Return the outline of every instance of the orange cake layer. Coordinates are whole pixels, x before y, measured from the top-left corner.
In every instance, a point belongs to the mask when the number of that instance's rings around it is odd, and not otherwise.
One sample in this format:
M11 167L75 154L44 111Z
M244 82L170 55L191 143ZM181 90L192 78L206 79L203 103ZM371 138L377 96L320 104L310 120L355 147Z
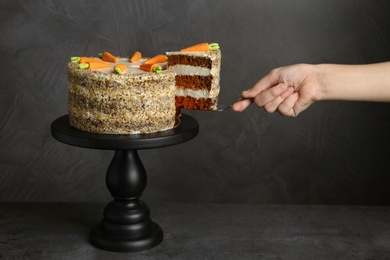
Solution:
M207 57L195 56L187 55L183 55L183 53L179 53L181 54L177 54L169 55L168 64L168 66L183 65L189 65L197 67L203 67L211 69L212 65L212 61Z
M205 90L210 91L211 89L212 76L200 76L196 75L192 76L188 75L177 75L175 79L176 85L176 87L186 89L201 90Z
M188 96L176 96L175 100L176 102L176 106L178 107L182 107L187 109L196 110L211 110L211 109L214 105L212 99L196 98L195 98Z

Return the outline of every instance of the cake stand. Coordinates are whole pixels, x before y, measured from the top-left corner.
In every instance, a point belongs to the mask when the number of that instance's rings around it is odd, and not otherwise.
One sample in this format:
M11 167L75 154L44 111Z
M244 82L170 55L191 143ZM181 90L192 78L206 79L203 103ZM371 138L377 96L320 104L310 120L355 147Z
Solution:
M163 232L160 226L151 220L149 209L145 203L139 199L146 186L147 178L145 169L138 155L138 150L143 149L157 148L179 144L190 140L196 137L199 131L199 125L196 119L188 115L182 114L180 125L173 129L151 134L119 135L103 134L95 134L77 130L69 125L69 116L67 115L58 118L52 122L51 127L52 136L59 141L74 146L94 149L111 150L116 151L106 173L106 185L114 200L108 203L103 212L103 221L91 232L91 243L97 247L104 250L118 252L134 252L149 249L161 243L163 239Z

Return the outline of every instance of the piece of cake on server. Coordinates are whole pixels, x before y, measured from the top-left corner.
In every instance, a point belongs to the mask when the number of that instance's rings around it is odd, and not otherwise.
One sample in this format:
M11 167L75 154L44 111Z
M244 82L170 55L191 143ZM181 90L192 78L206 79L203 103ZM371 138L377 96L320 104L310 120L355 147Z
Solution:
M187 109L204 110L216 110L220 88L221 51L218 44L201 43L197 45L189 47L177 52L167 52L168 62L168 69L176 72L176 107Z

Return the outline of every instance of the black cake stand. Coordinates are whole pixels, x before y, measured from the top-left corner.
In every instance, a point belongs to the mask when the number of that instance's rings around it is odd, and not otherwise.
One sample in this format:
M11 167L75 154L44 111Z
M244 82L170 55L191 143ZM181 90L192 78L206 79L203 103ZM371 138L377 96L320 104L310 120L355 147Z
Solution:
M139 199L146 186L147 178L145 169L138 155L138 150L142 149L157 148L179 144L190 140L197 136L199 129L198 121L189 115L182 114L180 125L173 129L151 134L119 135L103 134L94 134L78 130L70 126L68 115L60 117L52 122L51 127L52 136L59 141L70 145L92 149L115 150L113 158L107 170L106 177L106 185L114 200L108 203L103 212L103 221L92 231L91 238L92 244L99 248L109 251L120 252L134 252L149 249L161 243L163 239L163 232L160 226L151 220L148 206Z

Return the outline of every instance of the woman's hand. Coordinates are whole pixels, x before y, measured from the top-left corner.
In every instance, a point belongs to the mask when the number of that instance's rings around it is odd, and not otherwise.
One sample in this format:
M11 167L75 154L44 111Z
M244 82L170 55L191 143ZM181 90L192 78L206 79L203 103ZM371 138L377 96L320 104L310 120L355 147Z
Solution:
M251 103L255 103L259 107L263 107L266 111L271 113L277 111L286 116L291 116L295 117L314 102L318 100L321 87L317 76L315 66L306 64L298 64L274 69L259 81L250 89L247 90L242 93L242 97L248 99L234 103L232 109L239 112L240 112L246 109Z
M263 107L266 111L271 112L279 111L283 115L296 117L300 113L309 107L313 102L321 100L340 100L359 101L382 102L390 102L390 62L377 63L361 65L322 64L316 65L298 64L274 69L259 81L250 89L243 92L241 96L248 99L236 102L232 107L233 110L240 112L246 109L251 103L255 103L259 107Z

